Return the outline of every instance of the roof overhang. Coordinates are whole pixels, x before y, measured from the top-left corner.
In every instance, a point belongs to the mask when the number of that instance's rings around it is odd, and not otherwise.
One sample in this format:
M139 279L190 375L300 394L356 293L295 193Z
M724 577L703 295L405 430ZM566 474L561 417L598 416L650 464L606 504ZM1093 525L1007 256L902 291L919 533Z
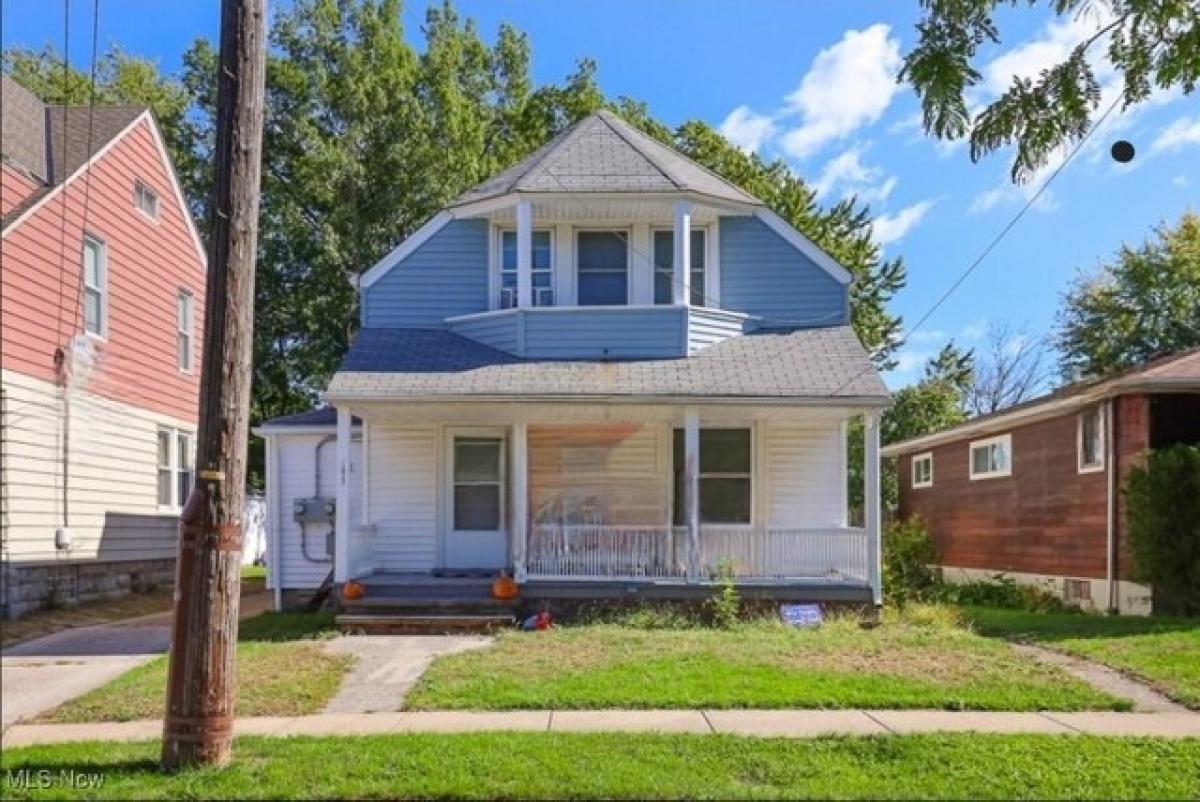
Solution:
M448 395L426 394L409 396L399 395L361 395L328 393L324 397L326 402L335 406L383 406L397 404L483 403L526 404L546 403L576 405L721 406L747 406L884 408L890 405L891 397L873 396L701 396L627 395L554 395L526 394L522 395L502 394Z

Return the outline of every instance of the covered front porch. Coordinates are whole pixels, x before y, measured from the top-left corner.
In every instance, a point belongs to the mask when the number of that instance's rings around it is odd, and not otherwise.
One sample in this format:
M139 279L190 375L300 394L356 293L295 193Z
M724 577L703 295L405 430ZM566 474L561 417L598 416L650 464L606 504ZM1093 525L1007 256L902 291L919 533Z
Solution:
M338 499L335 538L335 581L416 574L455 576L510 573L529 597L606 597L617 591L652 596L687 596L726 576L756 595L879 602L878 408L808 404L548 402L544 403L455 401L441 404L381 400L337 406ZM846 431L856 416L865 421L864 497L863 526L849 526ZM361 419L361 443L352 440L352 419Z

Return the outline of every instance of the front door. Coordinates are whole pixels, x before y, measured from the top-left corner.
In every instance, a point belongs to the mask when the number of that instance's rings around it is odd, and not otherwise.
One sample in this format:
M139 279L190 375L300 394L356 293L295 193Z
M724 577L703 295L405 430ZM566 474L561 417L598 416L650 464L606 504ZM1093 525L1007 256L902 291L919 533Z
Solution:
M508 542L506 516L505 436L503 430L471 429L448 432L448 484L444 555L446 569L497 571L506 567L508 562Z

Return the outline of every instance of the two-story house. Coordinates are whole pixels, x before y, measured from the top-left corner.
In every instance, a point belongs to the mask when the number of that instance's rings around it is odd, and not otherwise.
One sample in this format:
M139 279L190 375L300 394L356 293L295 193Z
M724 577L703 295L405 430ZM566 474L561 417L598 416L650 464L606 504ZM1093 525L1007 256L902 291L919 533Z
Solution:
M330 408L268 422L257 430L266 440L270 582L281 604L316 587L331 571L336 584L359 579L369 595L435 577L512 574L526 599L695 596L709 593L712 580L727 569L751 596L879 603L878 416L889 395L849 324L850 273L757 199L603 110L573 125L523 161L459 197L360 277L361 329L326 392ZM847 525L847 424L858 416L866 419L866 524Z
M0 604L12 618L39 606L69 604L172 584L179 510L191 481L197 415L206 270L204 253L152 113L143 108L47 105L7 76L2 76L0 152L0 392Z

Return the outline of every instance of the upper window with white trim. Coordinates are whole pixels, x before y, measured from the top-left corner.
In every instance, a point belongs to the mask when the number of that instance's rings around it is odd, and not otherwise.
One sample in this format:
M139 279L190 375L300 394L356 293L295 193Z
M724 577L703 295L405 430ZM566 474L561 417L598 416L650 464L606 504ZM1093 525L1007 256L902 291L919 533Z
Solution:
M674 230L667 229L653 231L653 248L655 271L655 283L654 288L656 304L673 304L675 278L673 273L674 251ZM702 229L692 229L691 235L690 269L691 305L706 306L705 300L706 232Z
M85 234L83 241L83 252L82 256L83 266L83 316L84 328L87 333L101 337L105 336L107 330L106 257L104 242Z
M1099 406L1085 411L1079 415L1077 435L1078 469L1080 473L1098 471L1104 469L1104 429L1103 412Z
M193 296L188 290L184 289L179 291L177 299L177 363L180 370L186 372L192 372L192 343L194 326L193 319Z
M626 231L578 231L576 243L577 275L577 302L579 306L598 305L628 305L629 254L628 237Z
M970 443L969 468L971 479L983 479L1010 476L1012 471L1012 456L1011 435L1006 434L984 440L974 441Z
M135 206L145 215L155 221L159 219L159 196L143 182L137 179L135 182L134 194Z
M534 230L532 234L532 251L531 270L532 302L533 306L554 306L553 266L553 252L551 232L546 230ZM515 308L518 304L517 289L517 250L517 231L509 230L501 232L501 281L498 309Z
M933 456L931 452L914 455L911 459L911 465L912 475L911 479L913 488L920 488L931 487L933 484Z

